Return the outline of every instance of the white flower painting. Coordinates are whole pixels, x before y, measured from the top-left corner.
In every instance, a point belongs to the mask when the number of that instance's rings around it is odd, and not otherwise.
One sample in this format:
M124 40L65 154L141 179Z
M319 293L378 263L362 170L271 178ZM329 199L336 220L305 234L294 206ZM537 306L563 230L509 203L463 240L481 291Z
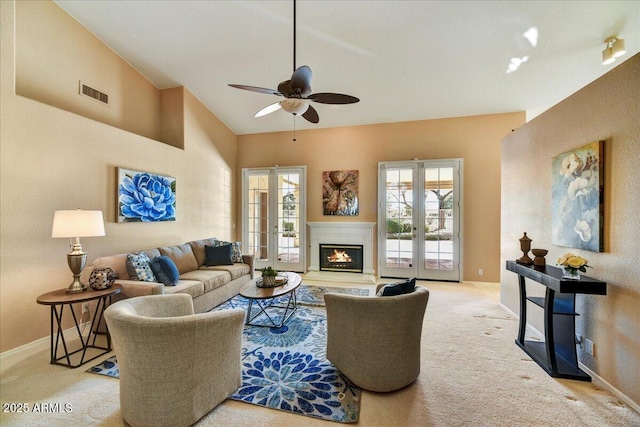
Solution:
M603 251L603 141L598 141L554 157L552 161L552 243L557 245L599 252Z

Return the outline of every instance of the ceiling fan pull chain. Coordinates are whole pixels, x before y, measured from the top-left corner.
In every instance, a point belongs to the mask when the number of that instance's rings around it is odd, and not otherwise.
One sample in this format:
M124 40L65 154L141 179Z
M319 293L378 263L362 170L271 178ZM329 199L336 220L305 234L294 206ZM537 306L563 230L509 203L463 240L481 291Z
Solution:
M295 142L297 142L296 135L296 116L294 113L293 118L293 137L292 141Z

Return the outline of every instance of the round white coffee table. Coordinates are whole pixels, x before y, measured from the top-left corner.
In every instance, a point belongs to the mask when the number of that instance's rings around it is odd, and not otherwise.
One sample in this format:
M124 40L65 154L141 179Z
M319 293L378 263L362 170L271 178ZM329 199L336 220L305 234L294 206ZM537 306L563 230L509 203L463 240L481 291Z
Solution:
M247 312L245 325L271 327L278 328L282 327L295 311L297 308L296 289L301 285L301 275L290 272L286 272L288 279L286 284L279 286L268 288L262 288L257 286L258 278L252 280L242 287L239 294L249 300L249 304ZM290 295L285 305L279 305L275 304L276 298L287 295ZM257 323L253 321L263 315L268 319L269 323ZM275 320L282 311L281 320L278 325ZM258 308L257 313L253 315L253 309L254 303Z

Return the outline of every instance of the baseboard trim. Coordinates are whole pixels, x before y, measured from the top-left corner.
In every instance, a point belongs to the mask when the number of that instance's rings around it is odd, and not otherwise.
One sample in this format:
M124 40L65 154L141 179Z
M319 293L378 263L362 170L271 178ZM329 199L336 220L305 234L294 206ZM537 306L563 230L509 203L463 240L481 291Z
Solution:
M640 404L634 401L623 393L581 362L578 360L578 366L592 378L592 382L609 391L638 413L640 413ZM536 335L542 340L544 340L544 335L535 328L527 324L527 330L530 331ZM519 319L519 315L503 304L503 303L499 303L503 308L517 319Z
M634 410L640 414L640 404L634 401L604 379L596 373L581 362L578 362L579 367L585 372L592 378L592 382L605 389L611 392Z
M6 371L28 357L36 353L46 351L48 355L50 348L51 336L46 336L44 337L23 345L4 352L0 353L0 375L4 375L5 371ZM63 331L64 338L69 341L78 339L75 326L74 326ZM92 322L91 321L80 324L81 331L85 331L92 326Z

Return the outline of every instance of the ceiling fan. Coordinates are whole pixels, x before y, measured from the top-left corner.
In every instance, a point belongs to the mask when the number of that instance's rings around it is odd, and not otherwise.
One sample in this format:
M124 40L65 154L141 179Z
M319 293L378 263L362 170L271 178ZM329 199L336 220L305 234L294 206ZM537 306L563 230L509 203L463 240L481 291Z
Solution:
M312 72L309 66L304 65L296 68L296 0L293 1L293 65L294 71L290 80L283 81L278 86L277 90L259 87L235 84L229 84L229 86L240 89L284 97L285 99L269 105L257 112L253 117L260 117L281 109L295 116L300 115L308 121L312 123L318 123L319 119L318 112L308 103L311 101L323 104L348 104L360 102L358 98L353 96L343 94L326 92L311 93L311 86Z

